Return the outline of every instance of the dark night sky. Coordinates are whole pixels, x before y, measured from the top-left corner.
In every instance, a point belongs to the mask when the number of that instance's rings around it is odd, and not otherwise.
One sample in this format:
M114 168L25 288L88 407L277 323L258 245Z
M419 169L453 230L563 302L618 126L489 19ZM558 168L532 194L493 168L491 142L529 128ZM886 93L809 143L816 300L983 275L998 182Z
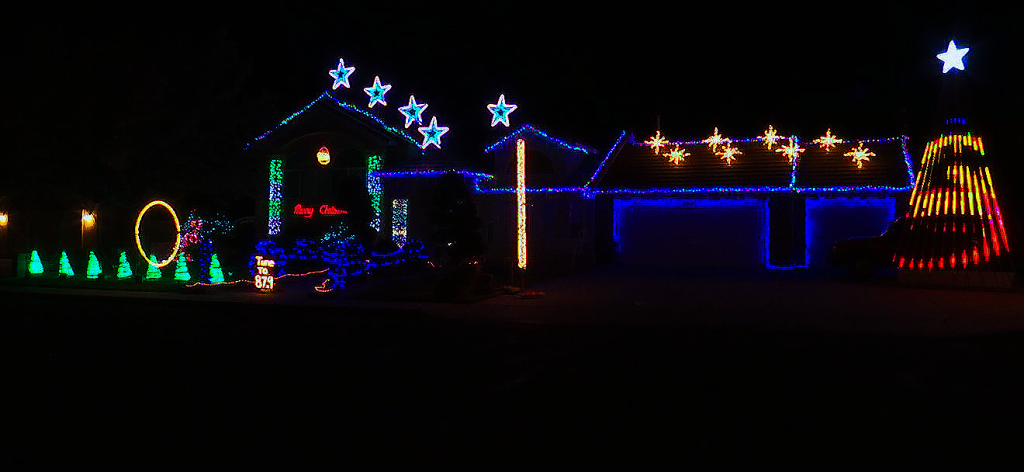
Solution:
M502 93L520 108L511 115L513 126L530 122L558 136L604 150L622 129L634 129L639 137L652 134L659 114L663 133L674 139L704 137L717 125L726 136L755 136L770 123L783 133L811 139L830 127L843 137L910 135L915 156L933 132L942 73L936 56L952 38L972 49L965 60L976 113L975 132L984 136L1004 189L1015 183L1019 166L1015 147L1024 79L1017 49L1022 43L1011 26L985 18L943 14L857 13L839 8L792 14L783 8L730 16L710 10L660 10L652 22L640 7L629 11L595 15L548 17L523 12L515 16L481 14L458 20L442 16L416 24L415 20L347 21L324 14L330 26L318 26L308 18L269 18L223 25L189 23L93 25L14 25L6 31L8 45L16 50L5 73L5 126L12 131L12 154L30 157L20 163L7 162L9 173L50 185L63 180L38 177L40 160L64 165L76 174L112 168L121 180L130 180L130 169L201 168L209 175L223 175L241 160L241 145L313 99L331 84L327 73L341 57L358 68L342 98L365 107L365 88L376 74L393 85L383 117L389 124L400 125L397 109L411 93L452 130L443 138L448 152L472 161L482 159L481 148L500 135L488 127L490 115L484 107ZM1007 197L1020 201L1015 188Z

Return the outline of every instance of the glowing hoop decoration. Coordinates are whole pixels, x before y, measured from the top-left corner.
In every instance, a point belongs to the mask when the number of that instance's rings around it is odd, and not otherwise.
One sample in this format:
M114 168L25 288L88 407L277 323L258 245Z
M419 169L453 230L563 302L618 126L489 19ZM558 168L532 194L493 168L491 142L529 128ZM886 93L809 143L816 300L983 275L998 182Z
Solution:
M149 203L140 211L135 223L135 241L139 252L147 263L157 268L161 268L167 265L174 260L180 248L181 236L180 223L176 214L172 207L164 201L157 200ZM142 247L139 235L139 228L144 215L152 206L160 205L167 209L173 218L176 232L176 240L174 248L169 257L163 261L159 262L152 261L147 257L145 252Z

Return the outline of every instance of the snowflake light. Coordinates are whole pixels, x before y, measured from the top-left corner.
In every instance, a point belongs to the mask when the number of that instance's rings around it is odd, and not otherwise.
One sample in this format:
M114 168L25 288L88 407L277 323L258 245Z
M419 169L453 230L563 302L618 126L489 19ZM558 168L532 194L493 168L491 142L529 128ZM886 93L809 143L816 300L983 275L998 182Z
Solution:
M363 89L370 99L368 106L368 108L372 108L375 104L379 103L384 106L388 106L385 100L385 94L393 87L389 84L382 85L380 81L379 76L375 76L373 85Z
M792 136L789 140L789 146L783 146L776 150L776 152L780 152L789 159L789 163L792 164L799 158L799 153L806 151L804 148L800 148L795 142Z
M354 71L356 67L345 67L344 60L340 57L337 69L329 70L329 74L334 80L332 87L333 90L337 90L340 86L344 86L346 88L350 88L349 77Z
M660 155L661 146L662 148L669 142L660 134L660 130L656 130L656 135L652 136L649 140L644 142L646 144L650 146L654 151L656 155Z
M491 127L495 127L499 123L500 123L507 127L510 127L509 114L517 109L517 105L513 104L506 104L504 94L500 94L496 104L488 104L487 108L492 115Z
M418 127L417 130L423 135L424 140L420 147L425 150L429 145L434 144L439 150L441 147L441 137L449 131L449 127L438 126L436 116L431 119L430 125L426 127Z
M671 151L666 154L669 160L673 165L677 165L690 155L685 149L681 149L677 146Z
M398 107L399 112L405 117L405 128L407 128L414 122L418 124L423 124L422 115L423 111L429 106L425 103L421 104L417 104L413 95L410 94L408 106Z
M844 154L844 156L849 157L856 163L860 170L863 166L863 161L870 161L869 156L875 156L876 154L872 152L867 148L863 148L863 141L859 141L858 147L851 149L851 151Z
M936 55L937 58L943 62L943 66L942 73L944 74L953 69L964 71L965 69L963 62L963 58L968 52L970 48L957 48L955 43L952 39L949 43L946 51Z
M771 150L773 145L776 145L779 139L782 139L777 135L777 131L770 124L765 131L763 136L758 136L758 140L759 139L766 145L768 150Z
M707 144L711 147L713 152L718 153L717 146L727 144L731 141L721 135L720 135L717 127L715 127L713 134L703 141L703 143Z
M826 152L830 151L838 144L840 144L844 141L840 138L832 135L830 128L828 128L826 134L813 141L814 143L818 143Z
M722 159L726 161L729 166L731 163L736 158L733 156L743 153L739 149L732 146L730 141L725 139L725 143L721 152L716 154Z

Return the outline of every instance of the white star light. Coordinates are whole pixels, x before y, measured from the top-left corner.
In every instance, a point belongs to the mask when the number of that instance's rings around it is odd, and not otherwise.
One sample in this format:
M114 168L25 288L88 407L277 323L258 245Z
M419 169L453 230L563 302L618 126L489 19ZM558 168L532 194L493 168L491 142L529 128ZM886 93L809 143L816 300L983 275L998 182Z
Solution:
M684 161L686 156L687 157L691 155L684 149L680 149L677 145L674 149L666 154L673 165L678 165L679 163Z
M362 90L371 98L367 108L372 108L377 102L384 106L388 106L385 100L385 94L393 87L389 84L383 86L380 81L379 76L375 76L373 85Z
M953 40L951 40L946 51L936 55L937 58L943 62L943 68L942 72L945 74L952 69L966 70L962 60L968 52L970 48L964 48L958 49Z
M509 116L510 113L516 110L517 105L513 104L506 104L504 94L500 94L497 104L488 104L487 108L492 114L491 127L495 127L499 122L507 127L510 127Z
M343 86L346 88L350 88L349 77L354 71L356 67L345 67L344 60L340 57L337 69L331 70L330 69L329 74L334 80L332 87L333 90L337 90L339 86Z
M410 95L408 106L399 107L399 111L405 117L405 128L407 128L414 122L418 124L422 124L422 113L429 105L425 103L417 104L413 95Z
M441 136L442 136L449 131L449 127L438 126L436 116L431 119L430 125L426 127L418 127L417 130L423 135L424 140L420 147L425 150L429 145L434 144L439 150L441 147Z

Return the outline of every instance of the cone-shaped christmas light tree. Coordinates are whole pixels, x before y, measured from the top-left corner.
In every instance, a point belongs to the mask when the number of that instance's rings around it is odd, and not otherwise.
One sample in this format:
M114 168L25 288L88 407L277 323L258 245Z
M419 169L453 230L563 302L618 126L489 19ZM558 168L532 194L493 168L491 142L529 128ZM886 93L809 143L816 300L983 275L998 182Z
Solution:
M62 251L61 256L59 263L59 274L62 274L71 277L75 275L72 267L70 264L69 259L65 251Z
M120 279L128 279L132 277L133 273L125 251L121 251L119 258L119 263L117 271L117 277Z
M223 272L221 268L217 254L213 253L211 257L210 263L209 274L209 283L220 283L225 282Z
M191 277L187 267L187 263L184 254L179 253L178 258L176 262L175 274L174 279L180 281L190 281Z
M44 273L44 268L37 250L32 250L31 256L29 264L28 269L29 274L34 275L40 275Z
M102 272L98 259L94 252L90 250L89 258L86 275L88 279L98 279Z
M941 132L925 145L906 214L906 230L894 260L901 269L932 271L982 271L1005 272L1010 270L1009 245L1001 211L982 137L971 132L968 127L969 104L962 62L968 48L959 48L951 41L948 51L937 56L944 64L943 90L939 105Z
M151 264L147 264L148 267L145 276L146 280L157 280L161 278L162 274L159 268L155 265L159 263L159 262L155 255L151 253L150 260Z

